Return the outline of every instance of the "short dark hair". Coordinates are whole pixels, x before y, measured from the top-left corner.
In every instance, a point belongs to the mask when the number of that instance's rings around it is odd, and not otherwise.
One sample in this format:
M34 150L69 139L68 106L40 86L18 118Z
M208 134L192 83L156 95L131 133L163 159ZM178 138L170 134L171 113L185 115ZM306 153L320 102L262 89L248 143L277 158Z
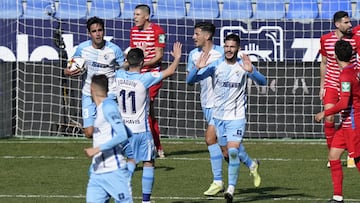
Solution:
M341 19L345 17L349 17L349 16L348 12L344 11L337 11L333 16L333 23L339 22Z
M200 31L204 31L210 33L210 39L209 39L210 41L213 37L215 33L216 28L215 25L209 22L199 22L197 23L196 23L194 27L195 29L198 28L202 30Z
M149 6L145 4L140 4L136 6L135 9L140 9L144 11L149 15L151 14L151 11Z
M128 53L126 58L128 62L130 67L135 67L139 66L143 63L144 59L144 54L142 49L138 48L132 48Z
M107 79L106 75L102 74L100 75L94 75L91 80L91 83L94 84L102 90L102 91L107 92L108 92L108 77Z
M224 42L229 40L234 41L236 42L239 47L240 45L240 37L236 34L230 34L226 36L224 40Z
M87 28L90 33L90 28L92 24L100 24L104 31L104 20L98 17L94 16L95 17L92 17L88 19L86 25L87 23Z
M350 61L353 56L353 49L351 44L350 43L350 42L344 40L340 40L335 43L335 53L338 60L345 62L350 62Z

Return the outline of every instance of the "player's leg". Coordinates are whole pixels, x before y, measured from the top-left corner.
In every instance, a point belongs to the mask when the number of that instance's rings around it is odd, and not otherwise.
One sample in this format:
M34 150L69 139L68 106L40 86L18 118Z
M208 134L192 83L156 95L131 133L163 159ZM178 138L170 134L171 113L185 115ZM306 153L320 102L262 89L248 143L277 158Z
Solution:
M360 173L360 162L359 164L360 158L360 138L359 133L357 129L355 129L348 133L346 139L347 137L347 147L348 155L354 160L354 164L355 166L358 170ZM355 122L355 126L357 126L356 124L360 122L356 121Z
M103 186L107 192L115 201L115 203L132 203L133 201L132 195L131 180L131 175L128 170L124 169L119 169L112 172L102 174L104 180L104 184Z
M154 182L154 175L155 171L154 168L154 164L153 160L151 161L147 161L143 162L143 166L142 183L142 202L145 203L150 203L151 196Z
M101 175L93 173L90 173L89 182L88 180L86 195L86 201L87 203L98 202L105 202L109 201L110 197L107 192L102 186L103 184L103 180L101 179Z
M138 160L141 160L143 163L142 184L142 191L143 203L150 203L150 200L153 188L154 180L155 169L154 167L155 151L155 147L153 141L152 135L149 133L143 133L142 136L142 140L139 148L139 155Z
M259 161L251 159L247 152L246 151L244 145L243 147L243 143L241 143L239 149L239 155L240 161L246 165L249 169L250 170L250 174L253 178L254 185L255 187L259 187L261 183L261 178L258 172L259 165Z
M324 122L324 131L326 139L326 141L328 149L330 149L333 138L334 137L336 132L335 123L334 121L335 119L333 115L325 117ZM337 102L338 100L338 92L336 89L330 88L326 88L324 91L324 95L323 99L324 109L325 110L332 108ZM330 167L328 162L327 166Z
M333 186L333 196L331 201L343 201L343 194L342 190L343 186L343 174L341 162L341 156L345 150L346 147L345 132L341 127L336 133L332 142L328 157L330 163L330 167L331 175Z
M227 202L232 202L235 190L236 185L238 178L240 166L240 161L238 156L239 152L238 149L238 145L241 143L235 142L228 142L229 166L228 164L228 186L226 191L224 194L226 200L227 198Z
M160 137L160 130L158 122L155 115L155 109L154 105L155 99L157 96L162 85L162 82L159 83L154 85L149 88L150 103L149 116L149 123L153 138L154 142L158 155L160 158L164 158L165 156L163 148L161 144Z
M228 187L225 193L224 192L224 196L227 201L228 202L232 202L233 197L234 195L236 184L238 180L240 164L239 151L240 145L245 132L245 123L246 123L245 119L240 119L242 120L224 121L220 121L224 122L224 130L225 128L224 134L227 138L227 145L229 157L228 174ZM220 122L219 121L215 120L216 123Z
M222 175L222 164L223 156L222 151L218 143L217 144L216 133L216 129L214 125L208 125L208 127L205 133L205 141L208 147L210 158L211 167L213 175L213 181L209 188L204 193L204 195L211 196L215 195L220 192L224 190Z
M357 137L355 129L346 129L345 139L346 143L347 154L347 168L356 168L356 166L354 158L356 157L355 154L356 137Z
M96 106L95 104L92 100L91 96L83 95L82 98L82 108L83 126L83 131L86 137L88 138L92 138L94 121L96 116Z

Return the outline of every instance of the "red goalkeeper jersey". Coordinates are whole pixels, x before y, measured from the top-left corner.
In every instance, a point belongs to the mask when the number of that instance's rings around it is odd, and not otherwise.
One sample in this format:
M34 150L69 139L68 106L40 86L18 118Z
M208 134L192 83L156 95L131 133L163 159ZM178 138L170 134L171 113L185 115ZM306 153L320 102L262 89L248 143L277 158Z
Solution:
M164 48L166 44L166 39L164 30L158 25L153 23L151 23L149 27L143 30L138 30L140 29L136 26L132 27L130 33L130 47L132 48L139 47L139 48L146 44L145 57L144 61L146 62L151 60L155 55L156 54L155 49L157 47ZM157 71L161 71L161 61L153 66L144 66L141 70L141 72Z

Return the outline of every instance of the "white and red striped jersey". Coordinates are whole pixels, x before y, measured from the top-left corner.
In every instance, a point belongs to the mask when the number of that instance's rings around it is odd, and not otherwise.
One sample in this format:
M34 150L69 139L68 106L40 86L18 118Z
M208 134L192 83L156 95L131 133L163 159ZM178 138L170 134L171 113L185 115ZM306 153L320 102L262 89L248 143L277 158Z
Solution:
M326 71L324 83L324 88L332 88L336 89L340 97L340 72L338 64L335 57L335 43L340 39L336 36L335 31L333 31L322 36L320 40L321 47L319 51L321 55L326 57L327 59L326 67ZM340 112L341 116L340 120L343 126L343 127L351 125L351 118L348 111L346 110ZM355 63L357 59L356 58L356 40L353 38L342 38L343 40L348 41L349 41L352 46L354 50L353 58L351 60L352 63Z
M166 38L164 30L158 25L153 23L151 23L149 27L143 30L141 30L136 26L132 27L130 33L130 47L133 48L137 47L140 48L146 43L145 57L144 61L146 62L151 60L155 55L155 48L160 47L160 48L164 48L166 44ZM141 72L151 72L155 71L160 72L161 70L161 62L159 62L159 63L153 66L144 66L141 70Z
M339 93L340 89L339 79L340 73L340 72L335 56L335 50L334 52L335 43L340 39L336 36L335 31L333 31L322 36L320 40L321 47L319 51L321 55L327 57L326 70L324 85L324 88L333 88L337 90ZM354 50L356 50L356 43L354 39L350 38L343 38L343 40L349 41L351 45L352 45ZM356 54L355 51L352 59L351 62L355 64L356 58Z

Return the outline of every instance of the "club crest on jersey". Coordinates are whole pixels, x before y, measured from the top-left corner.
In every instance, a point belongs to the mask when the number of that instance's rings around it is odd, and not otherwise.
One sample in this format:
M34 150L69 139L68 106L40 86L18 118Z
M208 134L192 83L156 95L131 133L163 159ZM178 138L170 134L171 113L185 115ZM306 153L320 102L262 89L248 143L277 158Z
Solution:
M158 72L151 72L151 75L156 78L160 77L160 73Z
M342 82L341 84L342 92L350 92L350 83L348 82Z
M104 55L104 59L107 60L109 59L109 56L108 55Z
M165 37L166 39L165 34L161 34L160 33L158 42L161 43L165 43Z

